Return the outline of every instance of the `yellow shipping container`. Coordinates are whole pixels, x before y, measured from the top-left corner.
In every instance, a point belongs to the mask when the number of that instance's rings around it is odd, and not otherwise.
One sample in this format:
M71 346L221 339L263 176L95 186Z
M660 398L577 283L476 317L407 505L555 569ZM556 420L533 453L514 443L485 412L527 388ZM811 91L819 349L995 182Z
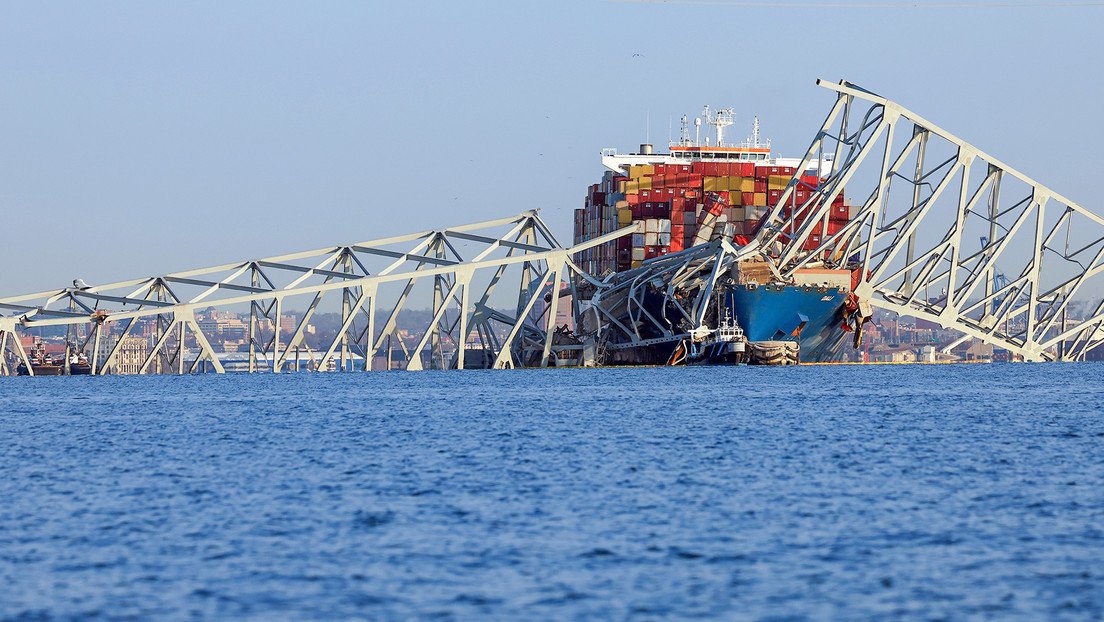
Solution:
M780 190L785 188L788 184L790 180L790 177L782 175L770 175L768 178L768 190Z
M758 206L767 206L767 193L754 193L754 198L753 205Z
M652 190L652 181L650 177L643 177L636 181L639 183L639 190Z
M633 260L631 264L631 268L635 269L641 267L642 263L642 261L637 260Z
M615 205L618 209L622 209L629 208L630 206L629 202L626 200L618 200Z
M653 175L655 171L654 165L641 165L643 171L645 176Z
M742 206L742 193L735 191L730 191L729 196L729 206Z
M624 194L639 194L639 180L630 180L626 181L620 181L620 192Z
M644 176L643 165L630 165L629 170L629 176L630 180L636 180Z
M703 191L708 192L717 192L725 190L723 182L723 178L713 177L705 177L703 181Z
M630 225L632 222L632 212L630 208L622 208L618 210L618 221L619 225Z
M754 191L754 178L746 177L732 177L730 180L730 191L753 193Z

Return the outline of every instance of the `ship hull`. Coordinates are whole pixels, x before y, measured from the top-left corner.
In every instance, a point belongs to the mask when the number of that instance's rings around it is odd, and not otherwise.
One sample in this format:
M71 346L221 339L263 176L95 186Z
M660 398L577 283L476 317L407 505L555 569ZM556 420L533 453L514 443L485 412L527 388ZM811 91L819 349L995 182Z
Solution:
M744 342L720 342L701 346L687 358L686 365L691 366L712 366L738 365L746 363L746 350Z
M809 286L776 285L772 286L742 286L726 291L724 295L725 304L742 328L749 342L776 341L795 341L799 343L801 362L820 362L838 359L841 346L848 336L840 326L843 320L842 307L849 293L844 289Z

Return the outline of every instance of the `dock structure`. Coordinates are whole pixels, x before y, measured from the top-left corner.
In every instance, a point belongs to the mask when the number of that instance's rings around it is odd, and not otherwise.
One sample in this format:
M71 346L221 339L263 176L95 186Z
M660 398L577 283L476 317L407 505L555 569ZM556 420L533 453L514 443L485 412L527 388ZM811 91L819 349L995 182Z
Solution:
M648 341L685 339L670 324L645 313L644 296L660 295L691 323L702 320L713 284L737 262L752 255L768 259L770 272L783 281L806 269L855 267L854 296L875 307L928 320L1035 361L1079 360L1104 341L1104 301L1078 319L1068 318L1072 300L1104 291L1104 219L897 104L847 82L818 83L836 93L836 100L796 171L805 170L809 161L831 162L830 171L813 186L795 174L754 239L737 248L728 236L645 262L628 273L595 278L573 261L574 255L636 231L630 226L564 249L534 210L502 219L96 286L75 279L71 287L0 299L0 375L14 374L18 365L33 373L32 357L20 338L35 327L66 326L68 348L87 355L91 375L110 373L140 323L150 346L133 369L138 373L224 372L224 366L196 315L198 311L248 309L247 371L281 372L304 363L309 370L368 370L383 351L389 368L412 370L581 365L601 360L599 327L568 337L554 319L565 304L576 323L614 326L628 348ZM320 347L311 348L305 337L312 317L327 305L340 315L340 328ZM830 212L846 185L852 196L858 188L869 189L853 219L829 232ZM404 309L429 307L429 320L413 337L399 330L396 319ZM632 325L602 314L594 300L612 301L625 308ZM294 298L300 310L286 340L280 335ZM676 295L676 283L693 283L694 296ZM639 327L652 325L659 337L647 337ZM580 287L591 297L580 301Z

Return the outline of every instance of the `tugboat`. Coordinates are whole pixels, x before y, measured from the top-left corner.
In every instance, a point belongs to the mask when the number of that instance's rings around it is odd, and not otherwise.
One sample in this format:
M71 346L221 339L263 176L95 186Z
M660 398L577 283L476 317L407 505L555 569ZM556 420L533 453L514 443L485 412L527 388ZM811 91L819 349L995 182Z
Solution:
M701 327L691 331L690 351L686 356L686 365L741 365L747 362L747 342L742 328L737 324L726 310L725 316L716 329Z
M31 348L30 355L31 370L35 376L58 376L66 374L65 357L52 357L45 353L45 344L37 343ZM90 375L91 367L83 353L74 353L69 356L69 375ZM30 375L26 363L20 363L16 369L17 375L23 376Z

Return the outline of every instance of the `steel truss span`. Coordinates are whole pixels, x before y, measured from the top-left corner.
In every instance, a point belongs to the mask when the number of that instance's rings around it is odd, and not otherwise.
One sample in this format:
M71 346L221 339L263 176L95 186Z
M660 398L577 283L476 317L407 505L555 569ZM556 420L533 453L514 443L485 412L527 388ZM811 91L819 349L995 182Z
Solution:
M578 358L582 347L556 340L555 312L561 304L579 305L577 296L561 298L561 291L574 295L576 282L597 283L570 259L570 255L625 234L608 234L570 249L561 248L535 210L504 219L104 285L88 287L78 279L71 288L0 299L0 374L13 374L20 362L33 369L29 355L18 339L29 327L65 325L71 350L88 353L92 374L104 374L117 366L121 346L142 319L151 346L133 370L139 373L224 372L224 367L196 311L248 309L248 371L280 371L305 365L307 369L370 370L375 357L385 350L388 366L402 369L535 366L557 364L562 357ZM340 310L341 324L332 339L315 351L304 338L311 319L324 303ZM432 300L430 318L416 338L404 336L395 321L408 302L419 297L426 303ZM292 301L299 302L298 320L288 338L279 329Z
M862 276L854 293L877 307L931 321L1022 355L1027 360L1077 360L1104 341L1104 302L1086 309L1076 321L1068 317L1073 300L1100 295L1104 260L1104 219L895 103L849 83L817 83L837 93L837 99L797 171L816 158L832 157L831 169L816 188L808 188L796 175L771 211L768 223L756 236L759 244L776 252L783 277L821 262L841 267L858 261ZM849 221L841 226L830 223L829 212L846 185L848 196L857 200ZM794 190L810 189L808 200L798 204Z
M595 349L594 360L599 366L617 358L618 351L662 344L674 345L691 338L691 332L704 325L717 283L729 275L738 261L759 256L759 246L753 242L744 246L735 246L729 237L721 237L678 253L647 260L640 267L611 275L594 295L579 321L579 332L592 341ZM669 359L625 361L635 363L668 363ZM662 303L648 302L658 295Z

